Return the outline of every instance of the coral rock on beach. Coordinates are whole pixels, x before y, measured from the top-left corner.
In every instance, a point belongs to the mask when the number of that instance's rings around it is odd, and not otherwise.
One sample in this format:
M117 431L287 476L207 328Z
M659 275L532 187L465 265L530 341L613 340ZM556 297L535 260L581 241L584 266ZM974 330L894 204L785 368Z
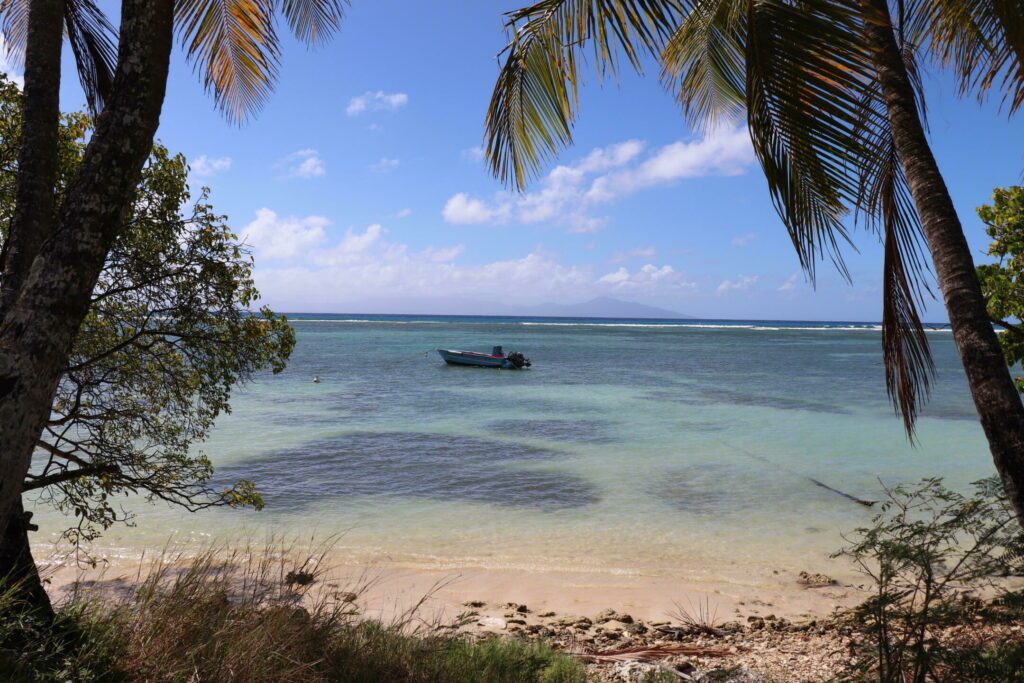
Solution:
M809 573L805 571L801 571L797 580L797 584L812 588L836 585L837 581L829 576L819 573Z

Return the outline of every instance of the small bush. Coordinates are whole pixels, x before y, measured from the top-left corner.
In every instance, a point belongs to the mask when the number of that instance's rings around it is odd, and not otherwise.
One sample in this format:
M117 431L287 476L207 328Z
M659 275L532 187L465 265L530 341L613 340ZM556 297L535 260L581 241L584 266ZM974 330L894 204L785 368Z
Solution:
M1020 647L993 647L979 639L969 647L948 648L940 638L941 630L972 622L987 609L984 599L1001 590L1003 578L1020 573L1024 551L1024 536L996 479L976 483L973 495L965 496L945 488L939 479L925 479L919 486L888 489L886 499L870 527L856 529L849 545L836 554L849 557L872 582L874 595L855 610L855 616L870 642L856 670L882 683L923 683L927 681L1015 681L1019 667ZM991 679L980 677L982 671L1002 672Z

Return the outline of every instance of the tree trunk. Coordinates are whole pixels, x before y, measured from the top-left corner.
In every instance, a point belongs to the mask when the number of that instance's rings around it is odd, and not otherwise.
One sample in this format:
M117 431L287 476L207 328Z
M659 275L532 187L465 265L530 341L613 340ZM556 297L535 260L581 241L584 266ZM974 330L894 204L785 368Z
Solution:
M123 0L117 65L113 87L65 199L53 238L47 242L34 260L21 291L0 326L0 443L4 446L0 459L0 509L9 510L17 504L38 436L49 415L54 393L79 327L88 310L91 294L110 248L122 225L151 148L164 98L172 41L174 0Z
M64 20L64 0L34 0L29 5L27 47L25 58L25 84L23 94L23 113L19 153L15 209L3 252L2 266L3 276L0 292L0 315L9 310L43 241L52 233L54 218L54 198L58 167L59 105L60 70Z
M5 524L0 536L0 589L7 591L14 591L20 603L35 611L40 616L48 620L54 616L52 607L43 585L30 548L28 533L31 527L20 497L9 514L0 523Z
M996 468L1019 520L1024 526L1024 406L1012 379L989 316L968 245L952 201L929 145L914 96L913 88L896 39L887 0L859 0L865 15L865 33L878 74L896 148L916 206L933 260L935 271L952 327L955 340Z

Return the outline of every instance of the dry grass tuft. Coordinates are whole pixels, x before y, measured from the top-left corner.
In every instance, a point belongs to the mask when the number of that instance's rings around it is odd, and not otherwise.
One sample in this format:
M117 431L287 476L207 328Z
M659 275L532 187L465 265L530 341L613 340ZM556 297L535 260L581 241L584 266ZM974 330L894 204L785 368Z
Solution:
M361 616L358 602L373 580L367 579L341 590L324 580L329 545L322 544L300 553L295 546L267 545L239 549L212 548L189 559L164 553L126 596L116 599L81 588L60 611L63 633L35 627L28 639L9 611L0 616L0 680L278 682L368 682L451 683L474 680L514 683L581 683L586 679L582 665L542 645L497 638L476 644L444 633L439 624L419 618L418 611L431 595L425 595L418 605L386 623ZM21 656L26 641L39 644L35 656Z

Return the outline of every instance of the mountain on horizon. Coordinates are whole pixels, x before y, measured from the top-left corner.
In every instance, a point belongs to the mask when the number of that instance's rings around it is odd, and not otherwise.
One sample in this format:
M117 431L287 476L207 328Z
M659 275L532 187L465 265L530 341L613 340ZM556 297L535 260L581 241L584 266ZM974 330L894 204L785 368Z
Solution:
M531 316L549 317L608 318L645 318L668 319L690 319L692 316L667 309L613 298L605 296L600 296L585 302L574 304L565 304L547 303L523 308Z

